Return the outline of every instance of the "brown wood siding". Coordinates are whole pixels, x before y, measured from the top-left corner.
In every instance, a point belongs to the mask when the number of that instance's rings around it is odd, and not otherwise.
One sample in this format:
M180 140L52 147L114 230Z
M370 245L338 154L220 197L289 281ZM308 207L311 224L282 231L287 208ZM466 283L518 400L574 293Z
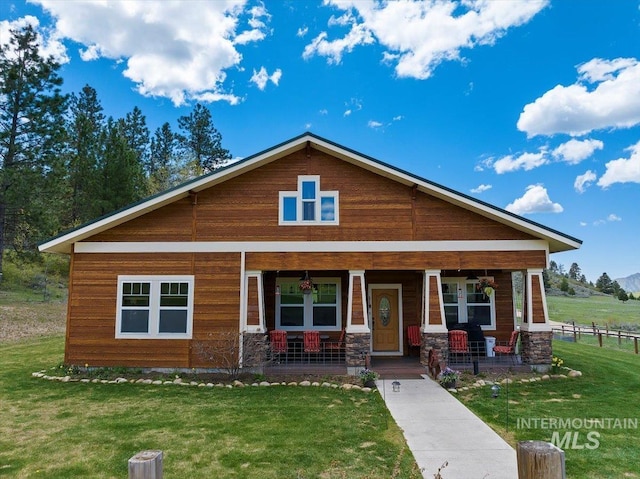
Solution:
M333 269L342 268L347 269L386 270L467 269L520 269L524 267L546 267L546 252L541 251L489 251L467 252L387 252L365 253L307 253L303 252L285 253L246 253L246 269L265 270L281 270L285 264L287 269L297 270L314 269Z
M192 198L186 198L92 237L89 241L349 241L470 240L532 239L529 235L424 193L414 192L411 188L313 149L309 159L303 150L198 193L196 205L192 205ZM336 226L278 226L279 191L296 191L298 175L319 175L321 191L339 191L339 212L340 224Z
M493 276L495 282L498 286L494 293L495 294L496 322L496 331L485 331L485 335L490 336L495 336L498 341L508 341L511 333L514 329L514 306L512 294L512 279L511 272L489 272Z
M531 276L532 288L532 294L533 318L529 320L534 323L544 323L545 321L544 308L541 290L542 286L540 280L540 276L536 275Z
M191 367L192 363L201 363L193 349L193 342L223 331L238 331L240 271L240 254L73 254L73 273L70 281L69 308L65 360L74 364L88 364L96 366L118 366ZM115 329L117 298L117 275L195 275L193 340L128 340L115 338Z
M441 293L438 287L437 277L431 276L428 278L429 282L429 325L438 325L445 324L441 314L440 301Z
M248 277L247 304L247 324L250 325L255 326L259 325L259 314L260 308L258 290L258 282L256 277Z
M362 301L362 290L363 286L361 283L361 277L353 277L352 308L351 312L353 325L364 325L365 321L364 310L365 306ZM344 299L348 302L348 298Z

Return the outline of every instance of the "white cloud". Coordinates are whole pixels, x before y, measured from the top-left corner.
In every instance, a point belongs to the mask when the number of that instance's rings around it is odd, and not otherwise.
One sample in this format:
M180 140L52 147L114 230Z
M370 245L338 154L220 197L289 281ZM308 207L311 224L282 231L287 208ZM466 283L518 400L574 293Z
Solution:
M558 203L553 203L550 199L546 189L542 184L528 186L524 195L506 206L506 210L519 215L538 213L559 213L563 211L563 207Z
M606 169L605 173L600 178L597 184L604 189L615 183L624 183L628 182L635 183L640 183L640 141L625 150L630 151L630 155L629 159L621 158L611 161L605 164Z
M548 159L546 157L546 151L542 150L537 153L524 153L518 156L508 155L501 158L495 161L492 166L497 174L501 174L516 171L521 169L528 171L548 163Z
M595 226L600 226L605 224L609 222L617 222L622 221L622 218L613 213L608 215L606 219L600 219L593 222L594 227Z
M615 214L611 214L607 217L607 221L613 222L616 221L622 221L622 218L621 218Z
M552 151L552 155L559 160L572 164L577 164L592 155L595 150L602 150L604 146L603 141L590 139L582 140L572 139L560 145Z
M8 46L11 36L10 30L15 30L19 31L28 26L32 26L36 34L39 47L39 54L44 58L50 57L60 64L68 63L69 59L66 53L66 48L55 31L44 28L40 25L39 19L30 15L28 15L13 21L3 20L0 21L0 44Z
M253 70L253 74L249 82L255 83L258 88L262 91L266 88L268 81L271 81L274 85L278 86L282 73L281 69L276 69L273 74L269 75L264 65L259 71Z
M620 58L612 60L605 60L596 58L578 67L579 78L576 83L568 86L557 85L537 99L524 107L517 124L519 130L527 133L528 137L565 133L574 136L580 136L595 130L610 128L627 128L640 124L640 62L632 58Z
M377 129L383 126L383 123L373 120L369 120L367 126L368 124L368 127L373 129Z
M404 119L404 116L400 115L393 117L392 121L400 121Z
M352 110L351 109L347 109L342 115L346 117L351 115L352 114Z
M296 34L299 37L305 37L308 32L308 27L302 27L300 28L299 28Z
M574 189L579 193L583 193L589 185L595 181L597 177L594 171L588 170L582 175L577 176L574 182Z
M478 45L490 45L506 33L509 28L526 23L548 4L547 0L501 2L495 1L443 0L436 2L419 2L411 0L401 0L390 2L364 2L356 0L324 0L326 4L346 12L340 17L332 17L327 26L350 27L345 37L330 40L327 31L320 32L304 49L303 58L307 59L314 55L326 56L328 63L340 63L344 53L350 52L357 46L377 42L388 50L382 53L384 61L394 64L397 76L425 79L431 76L435 68L441 63L448 60L460 60L461 48L472 48Z
M327 109L321 109L319 112L319 114L324 116L329 114Z
M226 101L232 104L238 103L240 98L223 88L228 68L239 68L242 58L236 47L263 39L267 33L265 23L270 17L263 5L246 9L244 0L230 0L226 2L167 2L159 0L107 0L98 2L90 0L76 0L70 3L53 0L32 0L39 4L55 18L56 35L60 38L68 38L85 46L80 55L86 60L105 58L127 62L123 75L134 82L138 91L145 96L157 96L170 98L176 106L192 99L203 101Z
M492 185L490 185L480 184L479 186L470 190L471 192L475 194L479 194L484 192L492 188Z

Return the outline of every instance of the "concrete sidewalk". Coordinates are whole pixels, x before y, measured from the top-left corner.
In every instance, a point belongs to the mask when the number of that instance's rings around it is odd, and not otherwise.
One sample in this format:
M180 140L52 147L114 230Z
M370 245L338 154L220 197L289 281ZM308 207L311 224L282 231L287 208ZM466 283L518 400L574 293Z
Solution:
M432 479L439 468L447 461L449 465L440 472L444 479L517 479L516 451L487 425L461 403L454 396L428 377L424 375L424 379L402 379L400 392L392 392L392 379L377 380L378 388L387 406L396 422L403 431L408 444L424 477Z

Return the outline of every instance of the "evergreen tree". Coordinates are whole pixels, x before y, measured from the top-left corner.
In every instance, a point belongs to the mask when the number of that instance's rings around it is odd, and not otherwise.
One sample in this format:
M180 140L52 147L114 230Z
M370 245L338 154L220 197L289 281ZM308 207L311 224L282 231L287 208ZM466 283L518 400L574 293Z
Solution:
M104 141L104 150L100 166L101 188L100 202L101 214L106 214L139 200L145 195L145 181L142 166L138 161L137 153L131 148L125 135L125 129L124 120L116 120L109 118L107 122Z
M96 90L86 84L79 95L72 95L67 124L68 152L68 179L70 192L68 226L74 226L98 216L101 212L97 206L96 192L98 188L98 168L103 148L102 141L104 136L105 120L102 107L98 99Z
M557 273L558 271L558 267L557 263L553 260L551 260L549 270L553 273Z
M149 163L149 131L146 125L146 118L136 105L132 111L126 114L122 126L124 135L130 148L135 152L138 163L144 166Z
M630 296L626 293L624 289L620 289L617 295L617 298L624 303L630 299Z
M560 290L564 292L568 292L569 288L569 284L567 278L565 277L563 277L561 281L560 288Z
M213 124L212 117L209 109L197 102L192 113L186 116L181 116L178 120L179 127L183 132L179 138L181 145L189 160L194 162L197 168L205 172L211 171L224 160L231 158L230 152L222 147L222 137Z
M613 286L612 281L605 271L597 280L595 286L597 290L605 294L613 294Z
M571 264L569 271L569 278L577 281L579 279L581 272L581 270L577 263L576 264L575 262Z
M543 269L542 275L543 281L543 283L545 290L548 290L550 287L549 273L547 269Z
M52 210L59 207L59 185L54 182L60 176L61 166L59 160L64 142L64 128L63 119L66 97L59 92L63 80L57 73L60 66L52 57L44 58L40 55L37 34L30 25L18 30L11 30L8 44L0 43L0 266L5 246L10 245L18 248L27 247L34 248L36 242L50 235L59 228L55 215L47 215L44 208L51 206Z
M157 129L151 139L149 160L145 166L145 171L148 178L149 192L153 194L167 189L174 185L176 181L175 174L177 167L175 163L177 142L176 136L172 131L169 123L164 123L161 127Z

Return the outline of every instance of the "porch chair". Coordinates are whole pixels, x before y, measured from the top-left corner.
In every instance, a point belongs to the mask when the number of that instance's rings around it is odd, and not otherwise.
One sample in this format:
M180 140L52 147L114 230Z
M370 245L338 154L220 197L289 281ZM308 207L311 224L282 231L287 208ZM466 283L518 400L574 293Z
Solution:
M320 340L320 336L319 331L303 331L303 349L305 354L307 354L310 363L311 353L316 353L314 354L320 353L321 349Z
M470 360L470 355L468 339L468 335L466 331L460 330L452 330L448 332L449 354L449 358L451 358L453 354L462 355L463 359L468 356Z
M287 338L287 332L283 330L272 330L269 332L271 351L273 358L277 358L279 363L280 356L281 354L285 354L285 356L288 351Z
M507 345L502 345L494 346L493 351L497 354L505 354L510 356L514 364L516 364L516 359L515 350L517 342L519 335L519 330L514 330L511 334L509 341Z
M343 328L340 335L338 342L328 342L324 344L325 351L329 351L330 360L334 360L334 352L337 356L338 362L342 359L345 348L345 329Z
M420 355L420 351L422 340L420 330L420 326L416 325L412 325L407 327L407 334L409 350L409 356L412 348L418 347L418 351L418 355Z

